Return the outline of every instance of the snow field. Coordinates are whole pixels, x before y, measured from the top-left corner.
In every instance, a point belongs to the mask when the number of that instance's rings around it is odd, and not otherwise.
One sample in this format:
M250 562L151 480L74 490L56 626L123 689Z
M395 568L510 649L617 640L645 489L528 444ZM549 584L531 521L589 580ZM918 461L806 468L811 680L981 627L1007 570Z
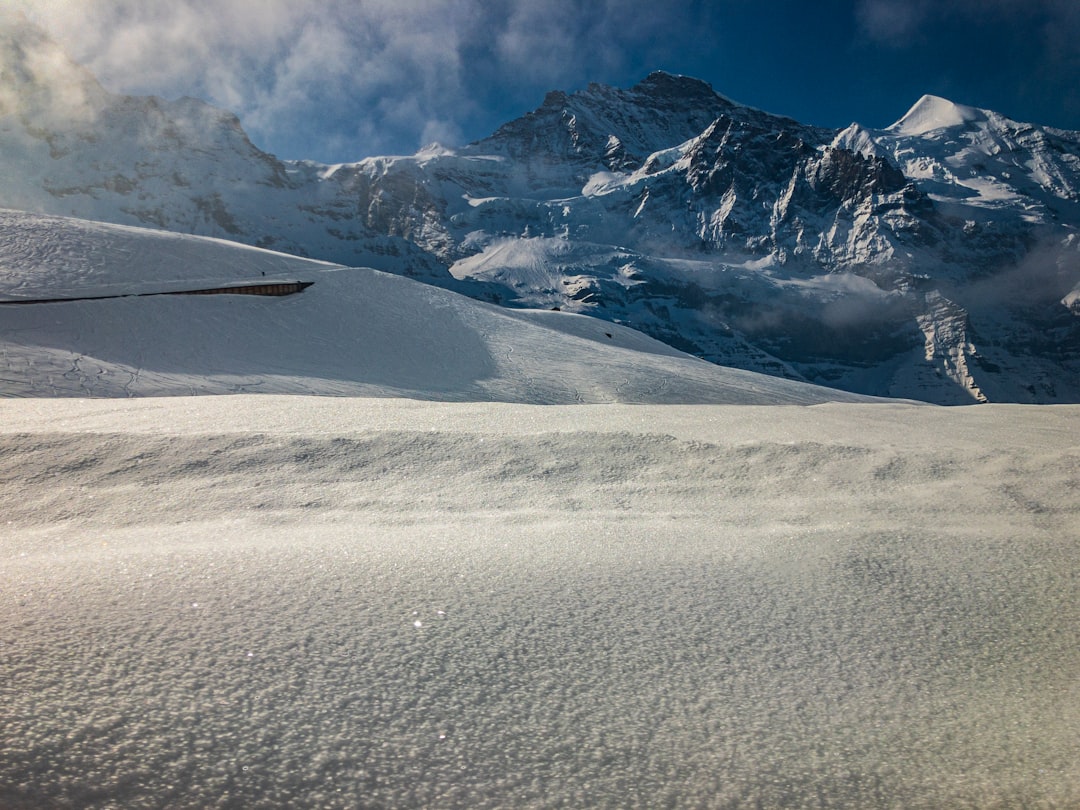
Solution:
M5 732L0 737L0 805L7 807L920 807L1070 806L1080 801L1078 746L1080 646L1077 408L994 406L960 409L865 404L804 407L641 406L549 407L293 397L205 397L131 400L11 400L0 402L0 582L0 664Z
M0 302L198 289L278 280L315 282L305 293L285 298L242 296L161 296L12 306L0 304L0 397L116 397L254 393L405 397L453 401L503 401L550 404L621 402L806 403L864 400L868 398L706 363L625 327L567 313L506 310L412 280L364 268L344 268L212 239L0 210Z

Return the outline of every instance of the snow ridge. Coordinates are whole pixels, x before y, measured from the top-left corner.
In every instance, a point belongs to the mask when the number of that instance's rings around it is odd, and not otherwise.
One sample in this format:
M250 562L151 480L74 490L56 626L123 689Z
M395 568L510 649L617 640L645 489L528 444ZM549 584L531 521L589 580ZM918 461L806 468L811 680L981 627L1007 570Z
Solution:
M885 130L896 135L909 136L917 136L926 135L936 130L954 127L962 127L972 122L985 121L987 116L986 112L952 102L946 99L932 95L924 95L901 119Z

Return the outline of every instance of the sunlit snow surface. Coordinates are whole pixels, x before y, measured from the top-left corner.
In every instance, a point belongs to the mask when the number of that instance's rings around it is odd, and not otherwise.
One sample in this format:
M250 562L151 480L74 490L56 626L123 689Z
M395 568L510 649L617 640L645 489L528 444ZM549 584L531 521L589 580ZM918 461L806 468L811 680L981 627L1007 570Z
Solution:
M1079 408L830 404L809 407L453 404L380 399L243 396L122 400L0 400L0 689L0 805L6 808L423 807L1073 807L1080 804Z
M1000 406L942 409L859 397L703 363L629 329L562 312L511 312L373 270L341 268L208 240L0 211L0 298L11 300L186 289L265 280L308 280L316 285L293 298L165 297L0 306L0 572L0 809L44 808L1063 807L1080 806L1080 446L1080 408ZM249 391L344 396L174 396Z

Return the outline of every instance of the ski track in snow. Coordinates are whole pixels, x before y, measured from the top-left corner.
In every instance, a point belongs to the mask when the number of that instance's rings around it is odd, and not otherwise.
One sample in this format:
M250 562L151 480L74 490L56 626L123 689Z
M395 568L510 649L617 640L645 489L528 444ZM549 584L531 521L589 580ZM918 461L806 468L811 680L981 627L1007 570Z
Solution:
M1068 807L1080 804L1080 602L1077 598L1080 456L1077 407L984 406L950 409L894 404L813 406L537 406L374 399L244 396L122 400L0 400L0 677L4 734L0 735L0 805L6 808L457 807Z

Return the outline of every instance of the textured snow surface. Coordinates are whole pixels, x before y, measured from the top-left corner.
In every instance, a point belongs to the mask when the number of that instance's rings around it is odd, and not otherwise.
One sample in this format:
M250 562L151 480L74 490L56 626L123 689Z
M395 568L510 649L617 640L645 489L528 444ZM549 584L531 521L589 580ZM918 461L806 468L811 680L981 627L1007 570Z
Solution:
M1080 805L1080 568L1079 407L988 406L948 409L895 404L833 404L805 407L448 404L389 399L241 396L122 400L0 400L0 805L6 808L551 807L1070 807Z

